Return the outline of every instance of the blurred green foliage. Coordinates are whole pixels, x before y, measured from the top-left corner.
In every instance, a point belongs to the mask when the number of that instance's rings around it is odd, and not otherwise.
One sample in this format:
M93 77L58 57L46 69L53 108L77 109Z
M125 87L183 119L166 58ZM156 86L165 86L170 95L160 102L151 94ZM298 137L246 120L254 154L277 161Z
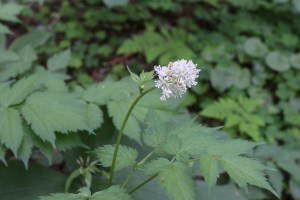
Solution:
M110 72L112 79L123 77L127 64L134 71L151 70L153 66L159 64L164 65L169 61L179 59L193 59L202 71L199 78L199 85L193 89L183 102L195 115L200 113L200 120L205 124L225 127L232 137L272 143L264 148L258 148L254 154L273 168L280 168L277 174L267 174L277 192L281 194L283 199L293 198L299 199L300 181L297 177L300 168L299 163L300 158L296 156L300 149L300 28L299 24L300 0L162 0L116 0L112 1L92 0L81 1L63 0L18 0L29 8L23 10L21 16L22 26L10 23L20 22L15 17L23 7L10 7L11 11L9 15L6 14L7 9L0 9L0 33L9 33L8 25L16 32L14 42L6 43L0 34L0 80L7 80L31 71L33 62L45 63L47 59L37 61L37 54L42 58L47 58L66 49L71 49L72 57L67 71L71 79L64 77L59 70L54 72L60 75L54 80L50 78L47 87L62 88L66 85L60 83L67 80L72 87L78 83L85 86L96 80L101 80ZM256 199L268 199L267 194L255 191ZM48 32L33 31L20 37L16 37L34 28L38 27ZM110 109L110 115L118 122L117 111ZM12 68L5 67L4 62L13 62ZM222 187L232 187L229 182L226 186L219 186L218 191L222 191ZM27 46L29 40L32 48L40 47L37 51ZM0 144L0 159L4 157L2 151ZM25 66L21 71L17 70L20 65ZM220 192L218 199L226 197ZM271 152L282 152L277 154Z

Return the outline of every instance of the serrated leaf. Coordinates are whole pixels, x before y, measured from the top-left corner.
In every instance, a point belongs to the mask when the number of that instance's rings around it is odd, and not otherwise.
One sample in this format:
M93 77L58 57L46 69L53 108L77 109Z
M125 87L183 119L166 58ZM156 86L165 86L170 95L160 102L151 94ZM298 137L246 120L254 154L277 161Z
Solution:
M6 89L2 90L2 94L0 98L0 104L5 107L12 105L18 104L22 102L29 94L36 90L40 87L40 83L41 77L40 77L36 75L33 75L26 78L24 78L15 83L11 88L7 87Z
M50 36L50 34L48 31L44 30L33 30L21 36L14 40L10 46L9 47L10 50L12 50L16 51L25 47L26 46L31 46L33 49L42 45L47 41Z
M111 200L115 199L122 200L133 200L133 199L124 189L119 186L112 186L107 189L99 192L94 193L90 199L91 200Z
M278 52L271 52L266 56L265 60L269 68L278 72L280 72L287 71L290 67L289 58L284 55L283 55Z
M284 181L283 183L284 179L283 174L279 171L271 170L267 170L266 173L268 177L268 179L271 184L278 194L281 195L283 189ZM269 162L268 165L270 167L274 169L276 169L276 167L273 163Z
M23 126L24 136L22 142L22 143L19 148L17 154L17 158L22 160L24 164L26 169L28 169L28 163L32 150L34 144L33 143L32 134L33 134L29 127L25 124L23 122Z
M55 71L61 70L66 68L70 62L71 58L71 53L69 49L67 50L66 50L57 54L56 54L49 59L48 59L47 63L47 67L48 71L52 72Z
M101 109L100 109L98 105L90 103L90 104L87 105L87 119L88 127L92 130L93 130L100 127L102 125L103 121L103 113Z
M161 147L162 144L166 136L166 127L159 115L152 109L150 109L147 114L146 119L147 128L144 134L143 135L143 140L148 146L156 148Z
M17 22L19 21L17 17L15 16L18 15L23 9L25 7L14 3L6 3L8 4L1 5L0 8L0 19L6 21Z
M266 167L254 160L247 158L239 156L223 156L221 160L221 162L224 168L229 175L240 187L247 188L248 184L260 187L268 190L274 194L275 196L279 198L279 196L266 180L262 171L266 169Z
M150 162L145 164L144 167L143 172L148 175L153 175L158 173L167 166L170 165L170 161L168 159L164 158L159 158L155 160L153 160Z
M144 71L140 74L139 78L140 76L140 85L146 84L147 83L151 81L154 77L154 72L152 71L148 72L144 72Z
M54 132L57 131L64 133L67 133L71 131L86 130L90 130L87 124L86 117L87 114L86 109L86 104L80 100L69 94L56 93L36 92L28 97L22 109L22 113L27 122L29 123L34 131L39 137L45 141L48 141L54 145L55 140L55 136Z
M132 80L137 83L140 83L140 77L136 74L132 72L128 66L127 67L127 68L130 74Z
M161 161L163 161L162 166L163 166L158 173L159 180L160 184L163 189L167 194L170 199L179 200L191 200L195 199L194 182L193 184L191 169L186 165L182 163L178 162L170 163L167 166L164 160L156 160L156 162Z
M2 130L0 133L0 137L1 143L5 144L5 146L9 148L13 151L16 156L17 152L17 151L22 141L24 133L23 132L22 124L22 120L18 111L12 108L6 108L0 107L0 126Z
M204 155L200 157L200 162L201 170L203 174L205 180L208 184L210 188L211 187L216 184L216 182L219 176L218 163L218 161L213 157L215 156L208 155Z
M121 145L119 147L118 155L117 157L115 170L119 170L127 167L132 166L135 164L138 154L138 153L135 149ZM100 147L94 151L98 159L104 167L110 167L112 162L115 146L111 145L105 145L101 147Z
M18 50L18 55L20 58L20 60L18 61L7 63L4 65L0 67L0 72L1 70L0 76L0 80L7 80L18 75L23 73L30 69L32 65L32 62L37 59L35 51L33 50L31 46L26 46L19 49Z

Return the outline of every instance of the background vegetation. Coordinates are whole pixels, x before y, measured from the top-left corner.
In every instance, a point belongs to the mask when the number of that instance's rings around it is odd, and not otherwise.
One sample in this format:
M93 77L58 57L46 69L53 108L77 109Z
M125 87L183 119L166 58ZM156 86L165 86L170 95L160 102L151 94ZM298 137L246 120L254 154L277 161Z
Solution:
M8 117L4 119L4 114L0 114L0 127L4 126L3 120L13 121L12 127L5 127L0 135L0 159L4 162L0 166L0 193L4 200L30 199L53 192L62 192L68 175L79 167L76 160L84 167L88 161L86 151L111 143L131 100L119 101L127 97L126 88L132 93L131 83L122 77L127 76L126 65L130 66L133 71L152 70L154 65L165 65L170 61L181 59L192 59L201 70L198 86L194 88L179 102L161 105L157 94L144 100L136 112L127 131L131 133L124 143L139 147L140 133L143 127L135 126L141 119L145 119L146 112L142 105L149 105L161 111L164 118L180 117L188 112L194 116L199 115L198 119L202 124L215 127L223 126L224 137L238 138L268 143L255 148L252 156L278 171L267 171L267 177L282 199L300 199L300 25L300 0L114 0L88 0L84 1L66 0L20 0L18 1L2 1L0 8L0 79L1 83L0 110ZM234 200L239 199L275 199L268 193L252 187L247 194L235 186L225 173L220 172L221 178L212 193L212 199ZM93 181L92 188L97 190L101 184L101 177L94 176L92 181L89 177L92 171L88 171L83 177L75 178L71 185L71 190L75 190L86 182ZM208 199L208 193L200 171L193 177L199 187L200 199ZM56 119L57 111L66 119L67 127ZM37 116L48 113L41 123ZM51 103L50 98L58 99L59 104ZM12 161L17 158L22 160L25 167L18 161ZM68 93L59 96L56 91ZM178 112L174 114L170 110L175 108ZM3 110L4 106L9 106L10 110ZM9 137L9 131L14 133L13 137ZM101 85L93 84L100 81ZM30 124L33 130L28 129ZM18 82L8 81L14 79ZM41 92L32 94L37 90Z

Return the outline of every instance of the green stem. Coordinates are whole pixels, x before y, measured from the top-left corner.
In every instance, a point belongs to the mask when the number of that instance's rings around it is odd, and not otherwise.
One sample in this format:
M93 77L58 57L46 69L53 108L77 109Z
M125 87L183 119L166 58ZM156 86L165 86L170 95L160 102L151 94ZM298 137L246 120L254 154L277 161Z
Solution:
M129 193L130 194L134 193L134 192L146 184L152 180L157 176L158 176L158 172L157 174L155 174L147 179L143 182L131 190Z
M144 164L154 153L154 151L151 152L147 155L139 162L133 167L131 171L127 176L123 184L122 185L123 189L124 188L127 186L128 182L138 167Z
M117 140L115 148L112 162L111 167L110 175L109 179L109 183L110 187L112 185L112 181L113 179L116 162L118 152L120 143L121 141L125 126L127 122L132 111L140 99L145 95L155 89L157 88L155 87L151 87L151 88L145 91L138 96L132 104L128 111L127 112L122 124L120 130L118 134Z

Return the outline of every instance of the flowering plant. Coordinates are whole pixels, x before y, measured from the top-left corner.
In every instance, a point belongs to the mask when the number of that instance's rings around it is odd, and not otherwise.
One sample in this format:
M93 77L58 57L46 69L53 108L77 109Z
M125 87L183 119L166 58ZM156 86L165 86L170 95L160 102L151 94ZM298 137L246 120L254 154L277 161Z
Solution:
M145 85L154 79L154 72L143 72L139 75L135 74L129 70L132 80L137 83L140 92L130 106L120 126L115 145L105 145L94 150L97 159L92 162L79 161L85 164L71 174L66 184L66 192L68 191L75 177L82 175L85 177L85 187L81 188L77 194L61 193L39 198L43 200L74 199L79 200L125 199L146 198L143 189L148 187L153 190L154 184L158 184L165 192L166 198L174 200L191 200L196 199L197 178L193 178L193 173L202 176L210 189L216 184L220 174L220 165L224 169L235 183L241 188L247 188L247 185L254 185L268 190L278 197L276 192L264 177L263 171L268 168L256 161L244 155L258 144L252 142L237 140L222 139L218 128L208 128L197 123L195 118L186 117L179 120L165 119L157 112L152 109L148 109L144 120L145 130L141 133L145 150L149 149L148 153L143 153L132 147L121 144L123 134L135 108L143 97L158 88L162 90L162 95L160 99L164 101L183 96L187 89L197 84L197 79L200 71L192 61L180 60L168 63L168 66L155 66L154 70L158 77L153 86ZM101 171L104 184L103 190L91 194L92 174ZM155 192L150 195L159 195ZM196 169L200 167L200 172Z

